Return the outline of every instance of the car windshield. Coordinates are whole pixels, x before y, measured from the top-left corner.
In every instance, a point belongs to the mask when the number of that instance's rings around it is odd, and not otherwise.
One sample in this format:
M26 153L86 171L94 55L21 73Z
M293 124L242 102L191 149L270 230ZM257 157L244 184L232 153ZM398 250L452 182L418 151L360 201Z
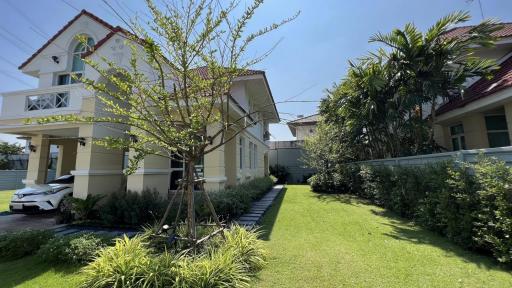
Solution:
M74 176L72 175L63 175L65 176L61 176L54 180L48 182L48 184L70 184L74 183Z

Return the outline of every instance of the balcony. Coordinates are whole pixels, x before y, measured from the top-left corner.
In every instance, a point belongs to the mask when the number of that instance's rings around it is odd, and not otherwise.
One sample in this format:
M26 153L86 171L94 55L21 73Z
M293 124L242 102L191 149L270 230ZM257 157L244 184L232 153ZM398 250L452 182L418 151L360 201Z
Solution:
M0 111L0 120L22 119L34 117L42 117L59 114L68 114L81 112L82 102L83 97L87 94L87 90L84 89L83 84L76 84L66 85L10 92L1 94Z

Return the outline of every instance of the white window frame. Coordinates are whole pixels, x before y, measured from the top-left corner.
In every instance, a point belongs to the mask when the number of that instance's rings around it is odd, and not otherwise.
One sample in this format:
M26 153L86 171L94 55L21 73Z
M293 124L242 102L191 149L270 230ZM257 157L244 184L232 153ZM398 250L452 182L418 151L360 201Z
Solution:
M254 163L254 158L253 160L254 155L253 152L254 148L253 150L254 145L253 142L249 142L249 168L252 169L253 169Z
M486 131L488 139L488 142L490 142L489 138L489 134L502 133L507 133L508 136L509 131L508 129L490 130L487 129L487 127L486 127ZM506 118L506 114L500 113L494 113L492 114L485 114L484 117L484 122L488 121L487 120L486 117L491 116L502 116L505 118L505 122L507 120ZM507 128L508 128L508 122L507 124ZM488 143L489 145L491 144L489 143ZM495 148L497 148L496 146Z
M257 150L257 146L255 142L253 145L253 152L254 154L253 159L254 167L252 168L257 169L258 167L258 160L257 155L258 157Z
M245 154L244 149L245 143L245 139L242 137L240 137L239 140L239 168L241 171L244 167L244 166L245 158L244 160Z
M463 123L458 123L450 126L449 125L450 138L452 141L452 149L455 151L464 150L467 148L462 146L466 146L465 143L465 136ZM452 127L454 127L458 126L460 125L462 126L463 132L462 133L454 134L450 133L452 132ZM459 147L457 148L460 148L456 150L454 146L453 148L453 139L457 139ZM462 138L464 138L464 145L462 145L463 141L462 142Z

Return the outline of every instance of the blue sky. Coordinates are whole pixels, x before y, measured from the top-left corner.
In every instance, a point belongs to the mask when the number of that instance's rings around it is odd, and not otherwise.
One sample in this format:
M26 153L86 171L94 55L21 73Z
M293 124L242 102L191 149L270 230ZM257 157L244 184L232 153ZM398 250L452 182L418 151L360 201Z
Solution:
M325 90L344 77L348 60L357 58L377 48L376 44L368 43L368 38L376 32L388 32L409 22L413 22L419 27L424 30L441 17L453 11L468 10L473 17L469 24L475 24L482 20L478 1L456 0L431 0L427 1L415 0L355 0L351 1L339 0L266 0L248 30L261 27L291 15L300 10L300 17L276 32L260 40L249 53L262 52L271 47L277 41L281 41L275 51L263 62L254 68L265 69L276 103L293 97L293 100L318 101L325 95ZM121 20L100 0L17 0L2 0L0 4L0 85L0 92L33 88L37 87L37 79L22 74L16 67L20 64L79 12L63 2L65 1L78 9L86 9L114 25L122 25ZM481 0L484 16L488 18L496 18L505 22L512 22L512 0ZM306 115L316 113L318 102L277 104L278 109L284 121L292 119L301 114ZM125 0L107 0L125 18L133 17L133 12L146 10L143 1ZM286 125L271 125L272 140L287 140L293 138ZM14 136L0 135L0 140L15 141Z

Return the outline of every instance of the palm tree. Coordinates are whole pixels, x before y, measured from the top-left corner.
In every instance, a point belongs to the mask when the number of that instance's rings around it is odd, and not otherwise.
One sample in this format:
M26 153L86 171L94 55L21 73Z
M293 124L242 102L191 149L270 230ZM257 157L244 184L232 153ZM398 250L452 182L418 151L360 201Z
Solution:
M491 34L501 28L494 20L487 20L473 27L463 37L449 37L445 34L451 27L468 21L470 17L468 13L460 11L447 15L438 21L423 34L414 24L410 23L405 26L403 30L397 28L388 34L377 33L370 38L370 42L381 42L392 49L387 55L390 65L394 65L401 74L397 76L403 79L409 101L418 104L421 111L422 104L428 103L430 107L429 124L430 122L429 144L432 149L435 145L433 127L436 120L436 109L440 98L448 100L459 97L462 86L468 78L488 75L492 70L497 68L494 61L477 57L474 54L476 47L489 47L493 45L496 39Z

